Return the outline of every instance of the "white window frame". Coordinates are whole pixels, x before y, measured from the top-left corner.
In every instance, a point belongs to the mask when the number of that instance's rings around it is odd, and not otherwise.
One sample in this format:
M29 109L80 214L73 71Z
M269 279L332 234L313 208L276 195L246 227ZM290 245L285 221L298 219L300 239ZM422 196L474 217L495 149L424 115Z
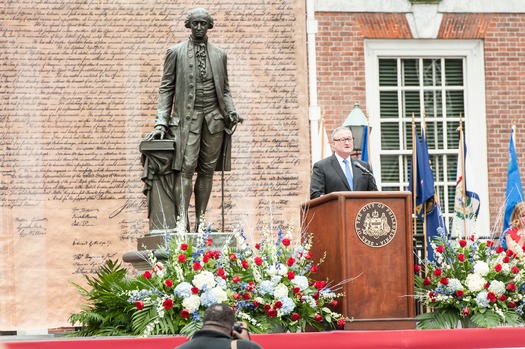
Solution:
M465 91L465 134L469 156L472 161L471 165L482 191L480 195L481 205L477 223L477 235L482 236L489 236L491 232L489 206L487 149L485 80L484 57L484 48L482 40L375 40L369 39L364 41L365 63L366 103L372 129L370 140L371 148L371 159L378 186L381 186L380 153L381 146L380 139L380 132L373 132L380 129L379 64L379 58L402 58L451 57L464 57L465 61L464 81Z

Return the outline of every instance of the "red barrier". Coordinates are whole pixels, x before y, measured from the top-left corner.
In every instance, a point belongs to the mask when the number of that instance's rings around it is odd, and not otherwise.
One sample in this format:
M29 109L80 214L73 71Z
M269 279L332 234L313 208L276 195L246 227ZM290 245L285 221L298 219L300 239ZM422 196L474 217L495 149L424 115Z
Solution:
M425 349L458 348L464 349L501 348L525 348L525 327L517 328L475 329L441 330L373 331L339 331L316 333L279 334L252 335L252 339L258 343L265 349L297 348L306 349L334 348L341 349ZM155 337L147 338L125 337L103 337L79 339L64 339L4 342L4 347L8 349L113 349L141 349L145 348L166 349L172 349L186 341L185 337Z

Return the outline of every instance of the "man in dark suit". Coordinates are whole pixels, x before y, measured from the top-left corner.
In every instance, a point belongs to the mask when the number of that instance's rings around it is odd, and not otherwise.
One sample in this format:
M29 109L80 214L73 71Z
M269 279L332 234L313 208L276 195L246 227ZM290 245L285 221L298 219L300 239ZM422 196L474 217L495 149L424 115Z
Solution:
M352 159L351 155L353 151L353 134L347 126L342 126L335 129L332 134L332 140L334 144L334 155L319 161L314 164L312 172L310 190L310 198L313 199L332 192L345 191L378 191L372 172L371 168L368 163L356 159Z
M163 74L159 92L157 114L154 130L146 136L145 140L160 139L174 139L176 146L172 167L174 174L174 200L178 216L184 220L184 225L189 227L187 214L192 191L192 176L197 171L197 176L194 189L195 193L195 208L198 224L201 217L205 212L211 193L213 181L213 174L218 164L218 160L221 155L230 156L222 150L225 133L231 134L236 122L242 122L235 109L229 87L227 69L227 55L222 49L208 42L207 30L214 27L214 20L204 8L195 8L188 13L185 22L185 27L192 30L189 39L169 48L166 55Z

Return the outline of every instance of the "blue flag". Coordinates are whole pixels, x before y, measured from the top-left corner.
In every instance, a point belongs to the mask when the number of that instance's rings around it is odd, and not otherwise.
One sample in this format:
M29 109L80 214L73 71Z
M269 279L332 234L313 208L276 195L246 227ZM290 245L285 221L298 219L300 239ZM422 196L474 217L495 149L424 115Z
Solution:
M508 173L506 190L505 203L506 203L503 230L507 230L510 226L510 217L515 206L519 202L523 201L524 196L519 172L518 161L514 141L514 128L512 128L509 146L509 150Z
M361 160L365 162L368 162L369 158L368 149L368 141L369 143L368 136L368 126L364 126L363 136L362 140L361 153Z
M416 147L416 181L414 189L412 176L413 170L411 170L408 189L416 198L414 212L419 220L426 222L427 239L425 243L427 247L427 258L431 261L433 260L434 252L430 242L437 236L439 236L438 228L441 228L446 234L446 229L437 198L435 194L433 174L427 143L423 131L421 140L417 135L415 147Z

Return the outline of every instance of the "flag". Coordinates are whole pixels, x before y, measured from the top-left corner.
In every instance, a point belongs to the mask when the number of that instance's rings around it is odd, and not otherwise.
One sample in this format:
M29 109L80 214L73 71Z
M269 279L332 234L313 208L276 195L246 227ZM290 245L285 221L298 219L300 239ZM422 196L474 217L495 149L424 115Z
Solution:
M369 161L368 147L369 137L368 126L364 126L362 142L361 149L361 159L362 161L367 162Z
M515 205L523 200L523 191L519 171L517 155L516 153L514 139L514 126L511 131L511 134L509 146L509 152L508 171L506 191L505 202L505 212L503 228L504 231L508 229L511 223L510 218Z
M426 224L426 240L425 242L428 260L433 261L434 253L431 243L435 237L440 235L438 229L442 229L444 234L446 234L446 229L437 197L435 193L433 174L427 143L423 131L421 139L418 134L414 145L416 148L416 168L415 172L416 178L415 189L413 183L413 174L414 170L411 170L408 190L416 197L414 210L415 216ZM412 163L412 169L414 168Z
M320 147L320 151L321 159L323 159L327 157L332 155L332 151L329 142L324 122L324 117L321 121L319 131Z
M458 157L457 175L454 208L454 213L452 233L458 237L466 237L470 232L474 230L479 212L481 203L479 195L481 191L477 180L474 173L471 168L471 161L467 149L466 142L460 130L460 141Z

